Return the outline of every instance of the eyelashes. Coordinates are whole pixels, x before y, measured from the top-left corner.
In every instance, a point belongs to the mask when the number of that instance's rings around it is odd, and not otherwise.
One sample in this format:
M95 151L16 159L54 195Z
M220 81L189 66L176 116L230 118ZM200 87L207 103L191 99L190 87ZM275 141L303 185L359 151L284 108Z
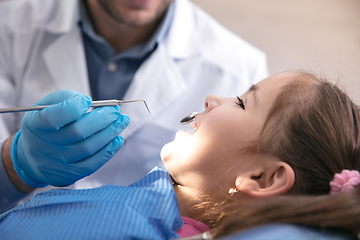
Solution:
M245 110L245 106L243 100L238 96L237 95L238 102L235 103L242 108L244 110Z

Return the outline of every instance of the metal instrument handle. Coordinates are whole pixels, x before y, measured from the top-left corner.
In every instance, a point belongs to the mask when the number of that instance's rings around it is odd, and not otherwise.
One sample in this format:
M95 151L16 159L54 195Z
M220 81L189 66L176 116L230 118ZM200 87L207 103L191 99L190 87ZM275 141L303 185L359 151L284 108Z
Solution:
M113 106L124 103L139 102L144 102L145 106L150 114L150 111L145 101L143 100L129 100L125 101L119 100L114 99L116 100L107 100L93 101L91 107L98 107L109 106ZM47 107L52 106L50 105L42 105L38 106L21 107L17 108L6 108L0 109L0 114L3 113L21 112L28 111L32 111L41 110Z

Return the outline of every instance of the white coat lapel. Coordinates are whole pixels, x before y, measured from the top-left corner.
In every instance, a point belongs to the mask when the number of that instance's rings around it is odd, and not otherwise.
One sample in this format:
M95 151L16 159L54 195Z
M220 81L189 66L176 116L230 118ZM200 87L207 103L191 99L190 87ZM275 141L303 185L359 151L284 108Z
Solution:
M70 31L62 35L52 44L46 49L43 55L45 62L54 81L57 88L62 89L70 89L81 92L90 96L90 92L86 65L85 54L83 47L80 30L76 27L73 27Z
M184 60L201 54L201 43L198 36L197 22L195 18L194 11L195 6L187 0L175 0L175 12L174 17L169 33L166 43L169 54L171 56L175 59L179 59Z
M186 85L173 59L167 53L164 45L160 45L156 51L151 56L140 68L136 74L133 81L124 97L125 100L129 99L144 99L150 108L151 114L148 113L143 105L139 104L125 104L121 105L123 113L127 114L132 119L136 119L136 121L132 122L122 134L123 137L127 137L133 133L148 121L156 116L182 93L186 89Z
M52 37L57 35L57 39L44 51L43 56L46 65L55 84L56 88L61 89L70 89L81 92L90 96L90 91L87 72L85 54L83 46L81 32L77 25L79 18L79 1L69 0L54 0L53 7L56 8L56 14L46 26L46 34L48 34Z
M124 138L128 137L150 120L155 118L163 111L171 106L171 103L183 94L187 87L186 81L184 80L181 72L175 61L182 61L201 54L200 44L196 34L195 25L196 25L193 12L193 6L188 0L175 0L175 12L173 21L167 38L163 44L160 44L156 50L144 64L140 68L137 72L132 83L123 99L125 100L140 99L144 99L150 108L151 114L148 114L144 106L140 104L122 104L122 112L128 115L132 119L136 119L136 121L131 122L122 134Z

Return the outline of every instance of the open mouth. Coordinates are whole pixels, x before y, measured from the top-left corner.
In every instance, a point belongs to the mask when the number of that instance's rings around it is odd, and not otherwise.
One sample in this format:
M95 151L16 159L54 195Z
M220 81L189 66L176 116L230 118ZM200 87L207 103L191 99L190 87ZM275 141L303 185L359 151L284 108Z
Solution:
M186 124L191 123L191 125L190 126L194 128L194 133L196 132L198 128L196 122L196 115L199 113L197 112L192 112L192 113L184 118L179 122L182 124Z

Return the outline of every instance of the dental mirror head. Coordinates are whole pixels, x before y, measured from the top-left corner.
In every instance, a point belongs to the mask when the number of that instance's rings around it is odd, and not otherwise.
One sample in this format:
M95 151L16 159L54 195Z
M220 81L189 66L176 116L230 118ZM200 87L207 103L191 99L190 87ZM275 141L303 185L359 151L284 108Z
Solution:
M196 114L198 114L198 112L192 112L191 114L184 118L179 122L182 124L187 124L192 122L195 118Z

